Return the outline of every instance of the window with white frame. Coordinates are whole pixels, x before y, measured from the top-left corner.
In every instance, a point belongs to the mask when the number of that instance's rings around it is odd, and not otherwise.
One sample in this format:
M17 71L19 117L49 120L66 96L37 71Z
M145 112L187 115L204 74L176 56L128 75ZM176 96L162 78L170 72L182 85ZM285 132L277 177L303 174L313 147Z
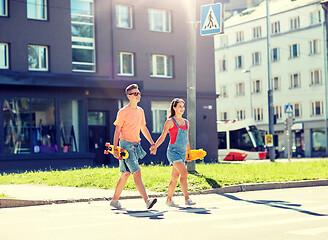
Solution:
M71 18L72 52L72 71L77 72L95 72L96 70L95 42L94 25L94 0L71 0Z
M256 52L252 53L252 64L253 66L260 65L261 61L261 53L259 52Z
M8 69L9 67L9 56L8 52L9 52L8 48L8 44L6 43L0 43L0 69Z
M311 80L310 84L313 85L321 85L322 83L322 71L319 69L314 69L316 70L311 70L310 75Z
M163 131L164 125L167 119L169 111L170 106L170 102L162 101L153 101L151 102L152 122L152 133L160 133Z
M276 115L277 119L282 119L282 106L280 105L276 106L274 106L274 115Z
M309 43L310 55L314 55L320 53L320 40L316 39L312 39L314 40L310 40Z
M312 12L310 14L310 24L312 25L321 23L321 13L318 9L318 11Z
M134 74L134 55L133 53L125 52L120 52L119 55L119 70L118 75L127 76L133 76Z
M290 19L290 29L292 30L301 28L300 27L300 18L301 17L297 16Z
M242 120L246 118L245 113L246 112L245 109L241 109L236 111L236 115L238 120Z
M226 121L227 119L228 121L228 112L220 112L220 120Z
M299 44L291 44L293 45L289 45L289 56L290 60L292 58L296 58L300 56L300 48Z
M34 71L48 71L48 48L47 46L29 45L28 46L28 62L29 70Z
M226 59L220 59L219 62L219 68L220 72L224 72L227 71Z
M323 115L323 101L312 101L311 104L311 116L319 116Z
M228 35L225 34L225 35L220 36L220 47L224 47L228 45Z
M244 96L245 94L245 86L244 82L238 82L240 83L236 83L236 96Z
M293 106L293 116L296 117L301 117L302 115L302 108L300 103L294 103Z
M152 9L152 8L148 10L149 22L149 30L152 31L167 32L171 32L171 15L170 11L166 10L158 9Z
M173 57L171 56L164 55L160 55L152 54L150 60L151 77L153 77L172 78L173 74Z
M117 4L116 7L116 27L121 28L132 29L133 26L132 21L132 7L127 5L123 5Z
M280 33L280 21L275 21L277 22L273 22L271 25L271 32L272 34L276 34Z
M301 86L300 77L300 73L294 73L289 75L290 77L290 88L300 88Z
M43 20L47 20L47 0L27 0L27 17L28 19Z
M263 119L263 108L259 107L260 108L254 108L254 120L257 121L262 121Z
M244 40L244 31L238 31L236 34L236 42L238 43L239 42L243 42Z
M261 27L262 26L256 26L258 27L254 27L253 30L253 37L254 39L259 38L262 36Z
M260 93L261 91L261 80L253 80L252 83L252 92L255 93Z
M0 0L0 16L8 16L8 0Z
M227 90L227 85L221 85L220 88L220 97L224 98L228 97Z
M277 48L273 48L272 51L272 57L271 55L272 59L272 62L278 62L280 59L280 49L276 47Z
M236 56L235 59L235 69L242 69L243 67L243 57L241 56Z
M275 91L280 90L280 77L279 76L275 76L272 78L273 86L273 90Z

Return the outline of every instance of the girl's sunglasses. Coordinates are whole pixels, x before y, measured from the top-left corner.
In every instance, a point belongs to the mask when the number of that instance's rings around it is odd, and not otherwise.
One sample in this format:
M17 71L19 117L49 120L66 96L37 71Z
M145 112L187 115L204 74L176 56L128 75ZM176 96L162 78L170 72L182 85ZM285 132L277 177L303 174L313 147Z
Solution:
M128 95L132 95L136 96L140 95L141 97L141 92L137 92L133 93L129 93Z

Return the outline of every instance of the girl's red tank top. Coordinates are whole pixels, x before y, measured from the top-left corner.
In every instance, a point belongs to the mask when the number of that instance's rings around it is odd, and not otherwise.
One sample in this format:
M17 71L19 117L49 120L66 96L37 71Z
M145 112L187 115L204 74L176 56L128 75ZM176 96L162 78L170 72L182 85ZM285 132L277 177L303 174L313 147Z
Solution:
M173 119L171 120L174 122L174 126L170 129L169 130L170 139L170 143L173 144L175 143L178 132L178 127ZM188 130L186 120L185 121L184 119L185 123L183 126L179 126L180 128L184 130Z

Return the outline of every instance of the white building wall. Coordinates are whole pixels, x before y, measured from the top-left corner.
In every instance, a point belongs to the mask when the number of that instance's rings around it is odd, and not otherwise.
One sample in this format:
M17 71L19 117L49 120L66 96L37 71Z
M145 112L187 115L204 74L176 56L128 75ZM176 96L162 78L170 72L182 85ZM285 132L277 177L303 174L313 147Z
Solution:
M323 101L323 110L325 110L325 70L324 43L323 39L324 33L324 12L319 1L303 0L292 1L284 0L271 0L271 23L280 21L280 33L271 36L271 48L279 47L280 61L271 63L272 71L272 77L280 76L280 89L273 92L274 106L282 106L282 118L278 120L274 130L279 132L280 148L285 147L283 132L284 128L284 122L288 115L284 113L286 104L301 103L301 116L295 118L295 122L303 123L303 129L302 144L307 156L312 156L312 135L312 129L316 127L324 127L326 112L319 116L312 116L311 101ZM267 95L268 87L267 64L267 49L265 7L265 2L254 8L245 9L251 13L232 17L225 22L225 34L215 36L216 90L221 96L217 102L217 119L222 120L222 112L228 112L228 119L237 119L236 110L245 109L246 118L251 118L251 108L263 107L263 120L255 122L260 129L268 129L268 104ZM311 85L311 72L314 68L321 70L322 84L316 85ZM301 84L299 88L290 88L290 75L299 72ZM299 44L300 57L289 59L290 51L288 47L293 44ZM314 39L318 39L320 47L319 54L310 55L310 42ZM250 93L250 83L255 80L261 80L261 93ZM261 52L261 64L256 66L252 66L252 52ZM290 19L298 16L300 20L300 29L290 30ZM245 87L245 95L236 97L236 86L237 82L243 82ZM311 12L320 11L321 22L311 25ZM239 55L243 56L243 67L235 70L235 57ZM253 27L261 26L262 37L253 39ZM237 43L235 34L240 31L244 31L244 41ZM227 71L220 71L220 63L221 59L226 59ZM222 84L227 86L227 97L222 97L221 88ZM227 46L222 46L220 38L228 38Z

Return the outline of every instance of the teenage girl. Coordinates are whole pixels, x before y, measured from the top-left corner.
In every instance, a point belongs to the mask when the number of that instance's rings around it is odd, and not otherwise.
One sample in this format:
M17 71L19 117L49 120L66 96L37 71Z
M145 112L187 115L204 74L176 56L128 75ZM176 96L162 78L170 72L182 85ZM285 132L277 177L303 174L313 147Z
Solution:
M170 142L167 151L167 156L168 160L173 167L172 169L171 180L169 184L166 204L172 207L176 207L180 206L172 201L173 194L175 190L179 176L180 176L180 183L181 187L185 200L185 205L194 205L195 203L190 199L188 194L187 179L188 172L185 165L186 151L190 149L188 133L188 128L189 124L188 120L184 119L182 116L184 113L185 109L184 105L185 103L183 99L176 98L171 102L170 107L170 115L167 121L165 122L163 131L161 135L155 143L155 147L158 148L162 144L166 137L168 132L170 136Z

